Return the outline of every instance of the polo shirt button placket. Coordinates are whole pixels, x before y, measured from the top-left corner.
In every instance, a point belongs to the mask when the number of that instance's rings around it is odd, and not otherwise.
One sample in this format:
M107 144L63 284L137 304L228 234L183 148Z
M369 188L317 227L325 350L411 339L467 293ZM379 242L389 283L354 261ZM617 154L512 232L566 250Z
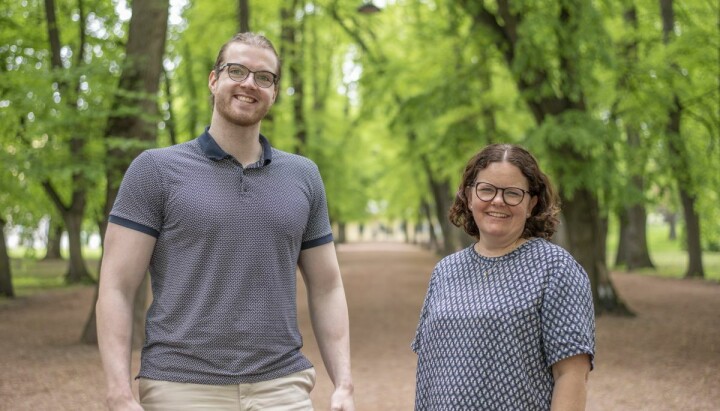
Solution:
M239 191L242 195L243 194L248 191L245 185L245 170L243 166L236 160L234 159L232 160L238 172L239 176L238 182L239 186Z

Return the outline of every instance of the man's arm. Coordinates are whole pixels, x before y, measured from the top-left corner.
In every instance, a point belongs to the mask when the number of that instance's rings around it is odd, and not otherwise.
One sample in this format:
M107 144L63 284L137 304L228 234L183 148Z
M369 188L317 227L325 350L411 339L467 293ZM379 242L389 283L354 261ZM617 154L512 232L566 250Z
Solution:
M300 254L299 265L307 288L309 309L313 328L325 366L335 387L331 400L331 410L354 411L353 392L354 388L350 368L349 325L347 305L342 280L333 242L304 250Z
M580 411L585 410L586 404L586 384L590 368L590 360L588 354L581 354L563 359L552 365L552 371L555 382L552 396L551 411Z
M156 241L155 237L110 222L105 236L98 297L96 311L99 348L107 382L107 405L112 410L142 410L133 395L131 385L131 346L133 313L133 307L136 293L147 271Z

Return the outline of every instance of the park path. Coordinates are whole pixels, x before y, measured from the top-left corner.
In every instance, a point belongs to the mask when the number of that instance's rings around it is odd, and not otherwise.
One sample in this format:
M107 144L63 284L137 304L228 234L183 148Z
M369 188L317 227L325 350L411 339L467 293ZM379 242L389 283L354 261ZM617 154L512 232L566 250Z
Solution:
M600 317L597 322L597 345L596 368L590 375L588 411L686 410L720 410L720 285L701 281L674 280L619 273L614 273L613 279L620 295L638 315L634 318ZM430 273L438 257L417 247L394 243L340 244L338 251L350 311L352 357L357 411L412 410L414 391L415 356L409 349ZM45 292L13 301L0 301L0 410L103 410L104 383L97 348L76 344L93 298L93 287L75 287ZM303 288L299 281L299 323L305 339L304 351L317 367L318 379L313 395L316 409L326 411L331 385L322 365L309 323ZM137 352L133 368L137 370Z

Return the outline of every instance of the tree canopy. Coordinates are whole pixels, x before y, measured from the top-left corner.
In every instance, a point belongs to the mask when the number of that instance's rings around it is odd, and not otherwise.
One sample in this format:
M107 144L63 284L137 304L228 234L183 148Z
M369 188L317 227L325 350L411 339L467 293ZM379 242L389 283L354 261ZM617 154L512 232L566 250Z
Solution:
M685 238L697 238L701 249L720 249L720 212L716 187L720 184L720 35L717 24L720 6L709 0L669 1L484 0L389 0L375 3L382 11L372 14L358 14L359 0L344 0L244 2L196 0L171 2L160 91L153 98L159 109L156 140L140 144L132 139L107 140L108 122L113 118L146 116L131 94L113 106L123 89L119 83L126 63L130 10L125 2L88 0L25 1L7 3L0 13L0 157L5 167L0 178L0 217L11 225L35 226L41 218L75 210L82 217L82 230L95 230L106 212L105 195L109 148L162 146L194 139L211 118L207 80L219 47L240 29L239 21L273 40L284 62L278 101L261 129L275 147L307 155L318 164L326 184L331 220L338 226L375 220L436 227L443 254L468 242L445 218L466 160L489 142L511 142L529 147L562 193L570 248L602 284L608 218L643 220L647 212L662 210L698 217L697 229L685 230ZM56 23L52 27L47 5L54 3Z

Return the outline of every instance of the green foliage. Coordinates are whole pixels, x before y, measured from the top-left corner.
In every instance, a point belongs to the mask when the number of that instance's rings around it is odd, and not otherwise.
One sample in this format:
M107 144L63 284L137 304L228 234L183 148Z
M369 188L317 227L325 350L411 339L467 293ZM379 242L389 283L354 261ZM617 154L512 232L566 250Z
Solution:
M303 126L308 137L302 153L317 162L325 182L332 221L349 222L377 219L420 221L419 203L431 200L428 178L449 182L453 191L468 158L490 142L521 143L532 151L558 187L569 195L580 187L596 191L607 215L631 202L677 210L677 173L686 173L700 218L704 248L720 245L720 213L718 188L720 181L720 37L717 30L718 2L699 0L674 2L677 23L673 40L664 45L657 1L509 1L510 12L520 15L514 63L509 68L500 35L471 17L481 7L497 15L497 2L465 0L387 1L380 14L357 15L358 0L329 0L296 2L251 2L250 29L265 34L277 45L285 64L277 103L261 129L275 147L292 152L298 147L294 134ZM140 149L132 140L103 137L122 66L128 16L116 13L116 3L93 0L86 4L87 42L83 61L78 61L79 27L76 1L56 0L63 53L61 70L51 70L43 1L8 2L0 12L0 136L0 212L14 224L33 225L52 210L40 184L49 180L68 202L72 191L71 176L80 172L90 193L87 227L93 229L103 206L105 148ZM165 66L171 90L157 95L164 112L159 145L170 144L168 132L170 102L179 143L195 138L210 121L208 78L220 46L238 30L237 1L180 1L168 33ZM679 169L667 146L667 113L675 93L685 109L680 127L689 166ZM527 103L546 104L554 98L585 110L562 110L539 121ZM303 97L291 90L290 65L295 65L304 81ZM296 44L282 44L283 24L296 24ZM302 97L303 124L295 123L294 103ZM634 4L638 22L633 26L623 15ZM290 23L281 19L280 11L295 4ZM642 176L646 185L640 191L629 183L634 176ZM122 106L115 113L138 114L138 106ZM80 154L69 149L74 140L85 144ZM301 52L291 61L290 46Z
M613 145L617 137L609 127L588 113L577 111L568 111L559 116L551 117L547 119L529 135L528 147L542 159L545 170L557 183L566 195L571 199L573 192L579 188L589 188L595 190L599 190L609 186L614 176L612 151L607 150ZM572 148L571 154L568 148Z

